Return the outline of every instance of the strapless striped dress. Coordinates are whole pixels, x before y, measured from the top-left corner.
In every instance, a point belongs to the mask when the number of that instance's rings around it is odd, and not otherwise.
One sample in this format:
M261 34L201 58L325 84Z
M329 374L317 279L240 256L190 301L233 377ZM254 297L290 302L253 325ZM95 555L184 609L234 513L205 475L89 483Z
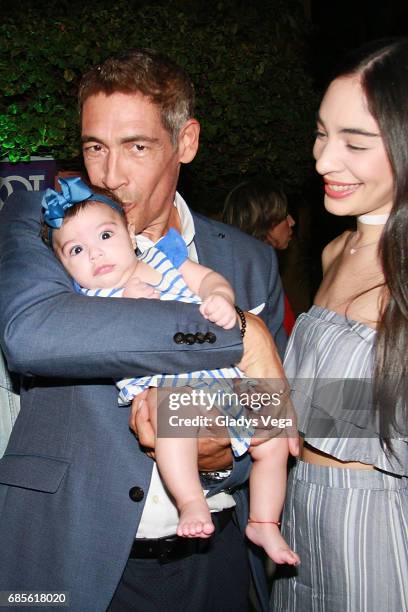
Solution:
M408 611L408 439L393 438L393 455L384 453L378 433L376 414L371 402L370 384L375 330L324 308L314 306L298 318L287 349L285 367L293 392L293 402L298 415L298 427L308 444L343 461L357 461L374 465L377 469L371 471L315 466L298 460L289 475L288 488L281 531L291 547L300 555L301 565L297 568L279 567L275 575L271 598L271 611L276 612L397 612Z

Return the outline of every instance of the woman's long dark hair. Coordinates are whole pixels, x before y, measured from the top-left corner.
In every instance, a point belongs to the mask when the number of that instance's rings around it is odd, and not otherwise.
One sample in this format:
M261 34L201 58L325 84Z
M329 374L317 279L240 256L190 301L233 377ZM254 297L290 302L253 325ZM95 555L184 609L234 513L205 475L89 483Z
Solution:
M381 437L391 443L390 438L401 435L407 435L408 413L407 407L408 375L408 38L370 43L350 56L341 71L337 71L336 78L356 74L361 76L361 84L367 100L369 110L378 124L392 170L394 182L393 206L381 238L379 247L380 259L385 279L386 290L385 301L377 330L374 369L374 400L379 409Z

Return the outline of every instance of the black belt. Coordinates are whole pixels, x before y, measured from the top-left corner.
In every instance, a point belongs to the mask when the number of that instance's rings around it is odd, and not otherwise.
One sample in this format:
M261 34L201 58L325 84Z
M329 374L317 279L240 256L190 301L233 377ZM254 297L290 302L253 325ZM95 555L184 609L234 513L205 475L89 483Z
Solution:
M162 562L167 562L189 556L193 554L205 552L208 548L214 535L221 532L230 521L233 515L233 507L222 511L211 514L212 519L215 526L215 533L208 538L188 538L180 537L176 535L154 539L147 539L143 538L135 539L130 552L129 559L156 559Z

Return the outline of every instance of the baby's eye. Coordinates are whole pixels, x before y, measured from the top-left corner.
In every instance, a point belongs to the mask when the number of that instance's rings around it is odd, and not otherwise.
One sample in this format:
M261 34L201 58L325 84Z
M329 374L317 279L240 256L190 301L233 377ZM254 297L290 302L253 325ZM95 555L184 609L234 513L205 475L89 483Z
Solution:
M82 252L83 248L81 246L77 245L76 245L70 249L69 253L72 257L73 256L77 255Z
M111 231L105 231L101 233L101 238L102 240L106 240L110 238L113 234L113 232Z

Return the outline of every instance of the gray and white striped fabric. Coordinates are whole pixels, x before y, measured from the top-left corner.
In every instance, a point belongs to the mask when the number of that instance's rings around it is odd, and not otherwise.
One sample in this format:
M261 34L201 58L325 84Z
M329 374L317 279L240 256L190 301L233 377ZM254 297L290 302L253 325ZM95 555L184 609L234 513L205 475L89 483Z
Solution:
M280 567L275 575L271 600L271 612L404 612L408 610L408 484L406 478L396 478L378 471L355 470L317 466L298 461L289 477L287 497L282 523L282 533L288 543L300 555L301 565L296 568Z
M344 461L358 461L375 465L377 470L354 470L311 465L298 461L290 474L281 531L289 544L300 556L301 564L298 568L279 567L275 575L271 599L271 611L277 612L408 612L408 465L407 440L402 438L393 440L394 455L389 456L383 451L374 421L365 418L369 410L353 410L333 400L323 407L315 389L325 380L370 379L375 331L361 323L352 321L337 313L313 305L309 312L299 317L292 335L285 360L285 370L294 389L293 402L299 418L298 427L308 442L320 450ZM342 431L346 422L350 437L330 435L325 438L316 436L316 423L321 422L322 415L332 435L341 421ZM362 427L362 414L367 425Z

